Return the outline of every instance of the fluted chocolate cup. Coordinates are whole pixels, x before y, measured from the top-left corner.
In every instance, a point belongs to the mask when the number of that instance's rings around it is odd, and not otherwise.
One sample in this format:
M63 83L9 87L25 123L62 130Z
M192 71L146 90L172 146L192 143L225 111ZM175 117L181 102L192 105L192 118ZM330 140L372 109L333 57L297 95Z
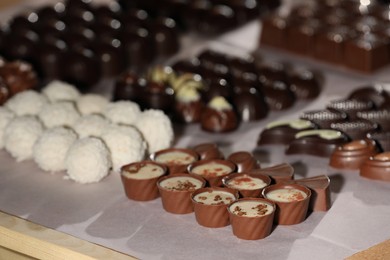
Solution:
M174 174L162 177L158 180L157 185L161 196L163 208L168 212L175 214L185 214L190 213L194 211L193 206L191 199L191 194L197 189L205 187L207 181L198 175L183 173L181 174Z
M236 164L237 168L236 171L240 173L240 172L244 172L249 171L253 169L257 169L260 168L260 164L258 162L253 156L251 153L244 151L239 151L233 153L229 155L227 159L231 161Z
M168 166L168 174L181 173L186 173L188 165L198 160L199 156L194 150L181 148L167 148L169 149L164 149L156 152L150 155L150 159L164 165Z
M159 193L158 189L156 185L158 179L167 173L167 167L152 161L141 161L122 166L121 169L121 178L125 192L126 196L130 199L138 201L147 201L155 199L159 197Z
M284 184L280 183L266 187L262 192L264 198L274 201L277 206L275 214L275 222L280 225L292 225L300 223L304 221L307 215L309 205L310 201L311 193L310 189L305 186L296 184Z
M225 176L222 180L224 186L229 188L236 189L243 198L253 197L254 198L261 197L262 190L267 186L269 186L271 182L271 178L269 176L261 174L254 174L248 173L242 172L244 173L236 173Z
M238 192L232 189L220 187L210 187L208 188L202 188L197 190L192 193L191 198L194 208L195 215L197 223L202 226L212 228L217 228L226 226L230 224L229 218L229 214L227 208L229 204L238 199Z
M260 198L243 198L231 203L228 207L229 217L232 228L233 234L237 237L241 239L252 240L262 239L268 236L271 232L274 220L276 206L274 202L266 199Z
M208 181L209 186L222 186L222 179L235 171L236 165L232 162L227 160L219 159L210 159L208 160L203 160L197 161L193 163L188 166L188 172L199 175Z

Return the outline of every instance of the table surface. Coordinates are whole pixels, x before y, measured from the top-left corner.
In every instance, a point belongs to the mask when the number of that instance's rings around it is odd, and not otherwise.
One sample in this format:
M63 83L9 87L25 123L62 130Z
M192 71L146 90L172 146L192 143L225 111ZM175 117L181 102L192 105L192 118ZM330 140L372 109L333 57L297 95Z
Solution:
M390 238L390 228L387 217L390 213L390 202L387 198L390 191L390 183L369 180L361 178L356 171L339 171L329 167L327 159L308 156L285 156L283 146L256 147L256 142L259 134L268 122L277 120L297 118L302 111L324 108L327 102L345 97L355 88L370 84L390 82L390 71L388 67L372 75L362 75L324 64L313 63L309 60L260 46L256 54L267 60L285 61L295 66L308 66L323 71L325 82L321 95L314 101L298 103L289 111L272 112L266 119L256 122L242 124L236 132L222 134L212 134L204 132L196 125L175 128L176 134L175 147L186 147L205 142L217 142L226 155L234 151L244 150L253 152L263 167L280 163L287 162L293 165L296 179L324 174L330 176L332 207L328 212L312 212L303 223L291 226L276 226L269 237L262 240L252 241L240 240L233 236L230 226L216 229L205 228L198 225L193 214L176 215L165 212L162 207L160 199L149 202L138 202L129 200L125 197L119 175L112 173L100 183L87 185L78 184L64 179L64 173L50 174L42 171L31 161L17 163L4 151L0 151L0 210L41 225L108 248L143 259L220 259L262 258L275 259L341 259ZM201 40L188 37L183 39L187 47L177 57L187 57L197 53L203 48L208 47L238 55L245 55L257 49L257 41L261 27L258 21L214 39ZM4 14L9 15L11 11L6 10Z

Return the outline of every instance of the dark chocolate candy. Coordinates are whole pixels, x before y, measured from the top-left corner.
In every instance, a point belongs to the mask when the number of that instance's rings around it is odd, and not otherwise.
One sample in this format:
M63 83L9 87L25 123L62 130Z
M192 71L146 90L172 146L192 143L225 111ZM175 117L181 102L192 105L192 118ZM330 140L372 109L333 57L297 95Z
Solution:
M137 75L129 71L127 71L123 73L118 77L117 78L115 83L114 90L113 98L115 101L120 100L132 100L138 102L141 96L143 91L142 86Z
M281 16L277 14L273 14L264 18L262 25L262 32L260 38L261 44L268 45L279 48L286 48L287 39L286 34L287 36L287 26L289 22L288 18Z
M254 87L249 88L241 86L241 88L236 86L236 90L233 96L233 104L241 120L245 122L249 121L253 121L262 119L266 117L269 109L264 96L258 89Z
M31 64L23 61L18 60L11 62L6 62L0 66L0 76L7 87L11 96L22 91L35 88L38 86L38 80L37 75Z
M276 183L281 183L293 179L294 173L294 169L290 164L286 163L281 163L283 164L279 164L272 166L268 167L259 169L254 169L250 171L249 172L249 173L254 174L259 173L257 174L262 174L267 175L272 178L273 182Z
M336 147L345 143L349 141L348 137L340 131L335 130L323 129L317 130L310 130L298 132L295 137L295 139L291 142L286 151L286 154L305 154L322 157L330 157Z
M284 110L289 108L293 106L295 102L296 99L294 93L290 90L289 85L282 81L273 81L263 86L263 92L266 98L266 101L270 110Z
M290 90L294 93L296 98L305 100L310 99L314 99L320 94L321 90L321 85L320 80L315 73L309 70L305 69L306 70L298 70L289 75L288 81L290 84Z
M290 121L278 121L272 122L266 126L264 130L261 133L258 140L258 145L276 144L280 144L287 145L295 139L295 135L300 131L304 130L315 129L316 127L313 123L307 120L292 120Z
M387 103L390 103L390 96L388 92L381 86L363 86L365 87L360 87L350 93L347 99L353 99L365 101L369 101L373 102L376 108L380 108L384 106L386 102Z
M0 76L0 105L3 105L8 99L10 95L10 94L9 90L4 81Z
M316 110L312 111L308 111L303 113L300 117L302 119L309 120L311 121L320 127L325 129L330 127L332 123L341 122L345 121L347 118L347 114L344 112L339 111L335 110Z
M383 131L390 131L390 110L388 109L381 109L383 110L378 110L362 111L357 113L357 117L363 119L373 122L378 124L380 129Z
M370 101L364 100L343 99L341 100L335 100L330 102L327 106L328 109L333 109L344 112L347 114L350 119L356 118L356 116L357 112L361 111L365 111L372 110L374 107L374 103Z
M199 154L200 158L200 160L215 159L223 159L224 157L223 153L219 150L218 145L214 143L204 143L194 146L192 149Z
M368 133L367 137L371 139L376 141L378 145L381 149L383 151L389 151L390 153L390 131L385 131L381 132L378 132Z
M341 131L347 135L353 140L362 139L366 138L368 132L372 132L378 130L378 124L372 122L364 119L355 119L351 120L348 120L348 121L332 123L330 127L332 129L338 130Z
M205 130L211 132L226 132L234 130L238 127L238 118L235 111L234 111L232 106L221 96L217 96L212 99L204 109L201 118L201 127Z

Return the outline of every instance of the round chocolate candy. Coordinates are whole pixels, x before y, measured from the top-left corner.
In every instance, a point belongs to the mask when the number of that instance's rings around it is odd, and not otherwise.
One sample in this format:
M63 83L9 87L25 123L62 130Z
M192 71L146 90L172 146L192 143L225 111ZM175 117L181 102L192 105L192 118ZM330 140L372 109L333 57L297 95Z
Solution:
M328 109L333 109L347 113L349 118L356 118L356 116L357 112L361 111L365 111L372 110L374 107L374 103L370 101L357 100L351 99L344 99L342 100L335 100L330 102L327 106Z
M286 154L305 154L322 157L330 157L333 152L337 146L344 144L349 141L347 136L341 132L336 130L322 129L316 130L307 130L299 132L295 135L295 139L291 142L286 151Z
M8 99L10 95L9 90L2 78L0 76L0 105L3 105Z
M389 173L390 165L390 152L383 152L385 153L380 153L364 161L360 169L360 176L370 179L385 181L390 181L390 171Z
M312 71L308 70L300 70L302 71L297 71L290 75L288 80L290 84L290 88L297 98L298 99L311 99L315 98L320 94L321 88L319 80Z
M348 121L332 123L330 127L332 129L338 130L341 131L347 135L353 140L363 139L367 137L367 133L375 131L378 129L378 124L372 122L364 119L354 119Z
M63 76L63 71L62 67L66 45L65 43L59 40L55 43L50 43L44 42L38 46L36 58L37 62L37 68L38 72L44 79L48 81L56 79L61 79Z
M192 149L199 154L200 158L200 160L217 159L223 159L224 157L223 153L219 150L218 145L214 143L205 143L194 146Z
M159 57L164 57L169 56L175 53L179 50L179 40L178 31L176 23L173 19L166 17L161 17L155 21L152 27L151 32L154 38L155 49L156 53L155 54Z
M0 77L2 78L10 93L11 96L22 91L35 88L38 86L38 80L37 75L31 64L23 61L18 60L11 62L7 62L2 66L0 66Z
M115 101L120 100L131 100L136 102L140 102L140 98L144 90L142 88L146 86L140 84L141 81L146 83L145 79L140 81L137 75L136 74L129 71L125 71L127 72L122 73L117 79L115 83L114 90L113 98Z
M353 99L365 101L369 101L373 102L376 108L380 108L386 104L386 103L390 103L390 96L388 92L382 87L377 87L367 86L365 87L360 87L349 94L348 99Z
M341 122L345 121L347 118L347 114L344 112L339 111L335 110L316 110L312 111L307 111L303 113L300 117L301 119L310 120L321 128L325 129L330 128L330 127L332 123Z
M272 81L267 83L266 83L263 88L263 92L266 98L266 101L270 110L282 110L287 109L293 106L295 102L295 96L294 94L286 83L282 81Z
M367 139L359 139L361 140L356 140L342 145L337 147L331 155L329 165L335 168L340 169L350 169L354 170L359 169L363 162L369 158L377 153L377 147L375 141Z
M376 132L368 133L367 136L370 139L375 140L382 151L390 152L390 131L379 131L381 132Z
M94 43L92 47L97 59L100 66L100 70L103 77L110 77L118 75L125 69L125 61L122 49L120 43L116 43L114 39L111 43L107 42L98 42Z
M141 98L141 102L145 104L147 108L149 108L160 109L164 111L169 112L173 109L174 104L174 93L173 89L163 84L161 84L154 82L148 82L144 90L143 94Z
M216 96L208 103L203 112L201 118L201 126L204 130L212 132L226 132L231 131L237 128L238 124L238 118L233 108L227 101L224 97L220 96Z
M266 117L268 113L268 106L263 95L257 89L253 87L246 90L242 89L234 94L232 100L233 100L233 104L241 120L245 122L258 120L262 119Z
M377 123L382 131L390 131L390 110L388 109L380 109L382 110L377 110L363 111L357 112L357 117L363 119L367 120L374 123Z

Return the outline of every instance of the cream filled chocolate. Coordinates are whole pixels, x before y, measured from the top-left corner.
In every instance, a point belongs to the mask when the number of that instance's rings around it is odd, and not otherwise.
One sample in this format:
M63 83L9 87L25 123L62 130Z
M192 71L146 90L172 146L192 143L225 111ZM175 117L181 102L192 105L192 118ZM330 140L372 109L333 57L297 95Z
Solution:
M212 132L224 132L231 131L237 128L238 124L238 118L235 111L234 111L232 106L225 98L221 96L217 96L212 99L205 108L202 114L201 119L201 126L204 130Z
M149 179L158 177L164 175L166 171L166 169L162 166L152 162L145 161L143 162L135 163L122 167L122 171L121 172L124 177L131 179Z
M347 136L340 131L325 129L321 129L317 130L312 130L302 131L297 133L294 140L291 142L286 151L286 154L305 154L317 156L322 157L329 157L337 146L345 143L349 140Z
M162 188L170 190L179 191L192 191L200 188L203 186L203 182L193 177L188 176L173 176L175 177L170 177L163 180L159 182L159 184Z
M218 205L225 204L225 205L229 204L235 200L236 200L236 198L232 193L224 191L218 190L209 190L211 191L207 191L196 194L192 199L198 203L210 205Z
M286 145L290 143L290 142L294 140L296 134L300 131L314 129L317 127L313 123L307 120L299 119L295 120L285 121L277 121L269 123L261 133L258 140L258 145L275 144L282 144Z
M229 211L239 216L248 217L255 217L262 216L270 214L274 211L274 206L269 203L264 202L260 201L252 200L245 201L247 200L241 200L234 203L229 206Z
M192 168L191 171L192 173L197 174L201 176L207 177L211 177L222 176L231 173L233 170L230 166L220 163L217 161L210 161L210 162L199 165Z
M256 178L245 174L235 177L232 178L226 182L226 186L230 188L241 190L252 190L259 189L263 188L268 185L265 181L260 178Z
M292 188L285 188L281 189L278 189L270 191L266 194L266 198L267 198L274 201L281 202L290 202L303 200L307 197L306 193L298 189Z

